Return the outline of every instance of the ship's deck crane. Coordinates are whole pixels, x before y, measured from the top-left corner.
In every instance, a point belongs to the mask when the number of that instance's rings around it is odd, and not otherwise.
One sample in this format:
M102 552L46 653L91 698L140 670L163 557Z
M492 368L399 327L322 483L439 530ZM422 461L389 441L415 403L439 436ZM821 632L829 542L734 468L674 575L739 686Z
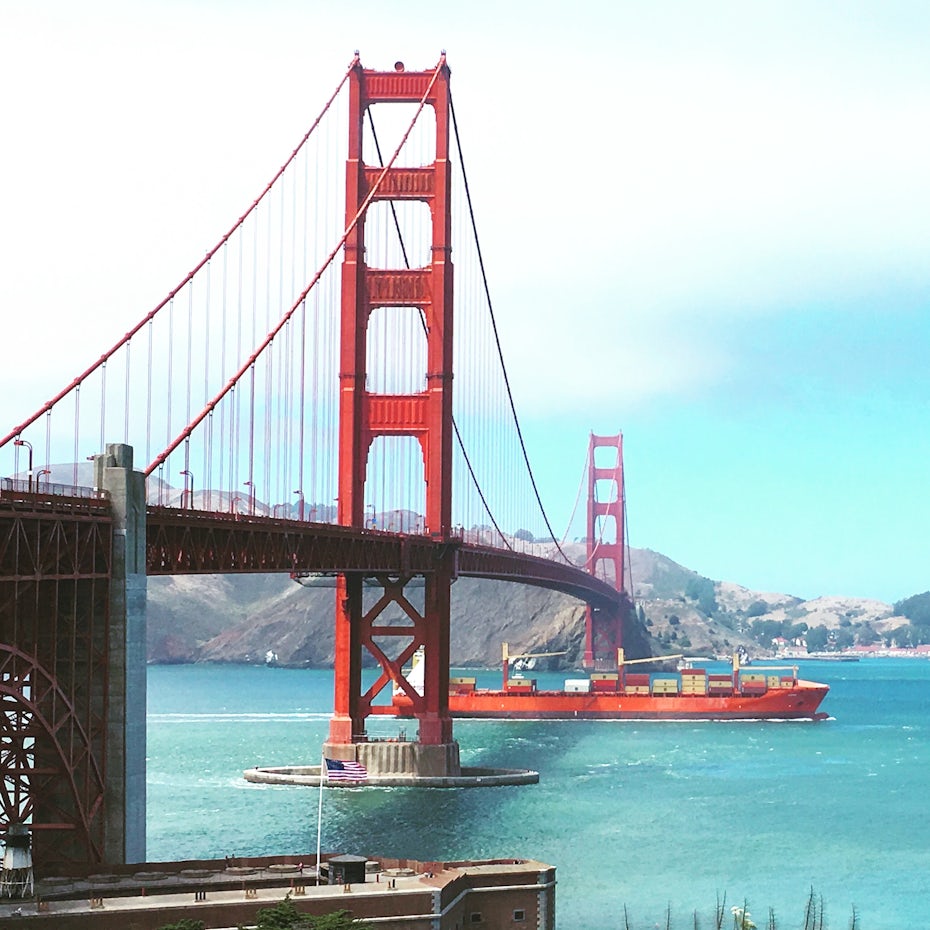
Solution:
M515 661L525 659L558 656L565 655L567 651L533 653L509 654L509 644L505 642L502 645L503 687L505 691L509 677L509 663Z
M631 660L625 660L624 655L624 650L618 647L617 654L617 658L618 670L622 670L624 666L649 663L659 661L684 658L684 654L672 654L660 656L652 656L644 658Z

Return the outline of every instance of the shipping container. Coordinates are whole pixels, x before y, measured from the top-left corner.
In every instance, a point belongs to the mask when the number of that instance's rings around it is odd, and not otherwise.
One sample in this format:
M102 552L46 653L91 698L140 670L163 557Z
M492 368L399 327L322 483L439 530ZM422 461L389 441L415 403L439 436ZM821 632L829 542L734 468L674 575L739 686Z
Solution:
M696 680L682 680L681 692L684 694L707 694L707 683L704 677Z
M584 693L590 691L590 681L587 679L566 679L564 690L568 693Z
M651 686L653 694L677 694L679 691L679 683L677 679L667 678L655 678L652 682Z

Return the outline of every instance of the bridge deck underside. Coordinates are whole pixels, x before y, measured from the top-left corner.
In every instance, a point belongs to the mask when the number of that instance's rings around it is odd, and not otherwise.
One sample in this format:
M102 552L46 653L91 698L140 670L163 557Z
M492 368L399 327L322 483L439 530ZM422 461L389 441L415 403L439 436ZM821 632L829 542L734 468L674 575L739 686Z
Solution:
M154 507L147 508L147 571L149 575L240 572L247 573L303 572L324 574L429 575L439 571L450 551L454 554L455 575L509 581L554 589L607 608L616 608L620 595L611 585L589 575L581 568L522 553L474 546L454 538L443 540L332 525Z

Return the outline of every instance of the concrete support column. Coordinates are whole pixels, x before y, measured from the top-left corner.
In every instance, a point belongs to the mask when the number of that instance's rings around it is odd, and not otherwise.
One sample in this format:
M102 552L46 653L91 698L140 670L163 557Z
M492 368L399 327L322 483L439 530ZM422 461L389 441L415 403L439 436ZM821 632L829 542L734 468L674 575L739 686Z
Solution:
M104 853L106 861L114 863L145 862L146 843L146 511L145 478L141 472L133 471L133 449L126 444L108 444L106 452L94 458L95 487L109 492L113 519L112 577L109 606L109 672L106 769L107 788Z

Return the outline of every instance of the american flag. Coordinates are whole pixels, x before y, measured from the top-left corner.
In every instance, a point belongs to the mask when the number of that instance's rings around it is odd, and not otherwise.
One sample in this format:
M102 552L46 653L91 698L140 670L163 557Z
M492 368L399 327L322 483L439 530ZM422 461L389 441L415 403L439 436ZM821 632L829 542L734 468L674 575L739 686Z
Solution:
M359 782L367 779L368 773L364 765L355 761L336 760L325 758L327 781L334 782Z

